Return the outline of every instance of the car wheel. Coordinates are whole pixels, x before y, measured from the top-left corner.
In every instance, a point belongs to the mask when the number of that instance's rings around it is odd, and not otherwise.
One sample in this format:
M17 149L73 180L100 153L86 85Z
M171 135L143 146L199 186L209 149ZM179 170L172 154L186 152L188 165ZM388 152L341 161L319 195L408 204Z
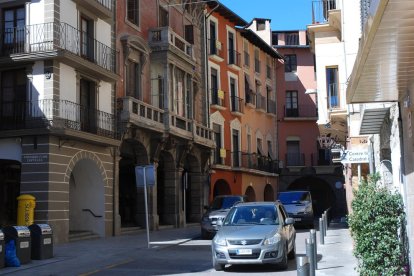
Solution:
M225 265L224 264L220 264L216 262L215 258L213 256L213 266L216 271L223 271L225 267Z
M286 245L284 252L283 251L283 256L282 260L279 264L279 268L283 270L287 269L288 265L288 256L287 258L288 252L288 248Z
M292 250L288 253L288 259L294 259L296 255L296 247L295 242L294 242Z

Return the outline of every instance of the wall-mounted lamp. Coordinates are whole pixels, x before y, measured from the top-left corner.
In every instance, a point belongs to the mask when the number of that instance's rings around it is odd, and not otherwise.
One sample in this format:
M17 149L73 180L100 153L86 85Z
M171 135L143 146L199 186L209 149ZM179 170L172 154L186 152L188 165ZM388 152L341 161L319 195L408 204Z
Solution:
M50 71L46 71L45 73L45 77L47 80L51 79L52 73Z

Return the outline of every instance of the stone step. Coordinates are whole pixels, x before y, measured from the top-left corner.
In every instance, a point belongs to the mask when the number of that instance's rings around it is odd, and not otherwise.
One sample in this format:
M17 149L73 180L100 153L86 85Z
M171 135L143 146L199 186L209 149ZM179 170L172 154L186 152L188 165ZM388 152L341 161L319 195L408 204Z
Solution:
M101 237L95 233L91 231L70 231L69 234L69 242L71 242L83 240L99 239Z

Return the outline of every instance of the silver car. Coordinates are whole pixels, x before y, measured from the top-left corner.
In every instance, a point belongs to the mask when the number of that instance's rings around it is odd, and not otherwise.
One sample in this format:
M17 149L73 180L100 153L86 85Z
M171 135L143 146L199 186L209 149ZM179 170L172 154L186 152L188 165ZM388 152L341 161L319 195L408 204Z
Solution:
M226 264L275 264L282 269L286 269L288 265L288 258L295 258L295 246L296 232L293 225L294 221L292 218L288 218L283 206L280 202L251 202L249 203L240 203L232 207L225 219L221 222L221 226L214 238L212 242L212 261L214 268L218 271L224 269Z

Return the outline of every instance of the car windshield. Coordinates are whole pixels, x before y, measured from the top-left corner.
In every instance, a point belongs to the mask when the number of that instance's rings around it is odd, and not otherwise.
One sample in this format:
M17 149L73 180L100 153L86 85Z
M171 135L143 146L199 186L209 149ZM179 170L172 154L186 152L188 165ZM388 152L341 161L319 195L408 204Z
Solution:
M285 192L283 193L279 193L278 198L282 203L283 204L292 204L301 203L301 201L306 201L308 200L307 195L309 193L305 192Z
M230 208L237 202L241 201L241 198L239 197L219 197L214 200L211 207L212 210L226 209Z
M255 205L251 206L239 206L232 208L228 215L226 217L224 221L223 225L228 226L234 226L254 224L269 225L278 225L279 223L278 214L274 206L270 205L264 206L258 206Z

